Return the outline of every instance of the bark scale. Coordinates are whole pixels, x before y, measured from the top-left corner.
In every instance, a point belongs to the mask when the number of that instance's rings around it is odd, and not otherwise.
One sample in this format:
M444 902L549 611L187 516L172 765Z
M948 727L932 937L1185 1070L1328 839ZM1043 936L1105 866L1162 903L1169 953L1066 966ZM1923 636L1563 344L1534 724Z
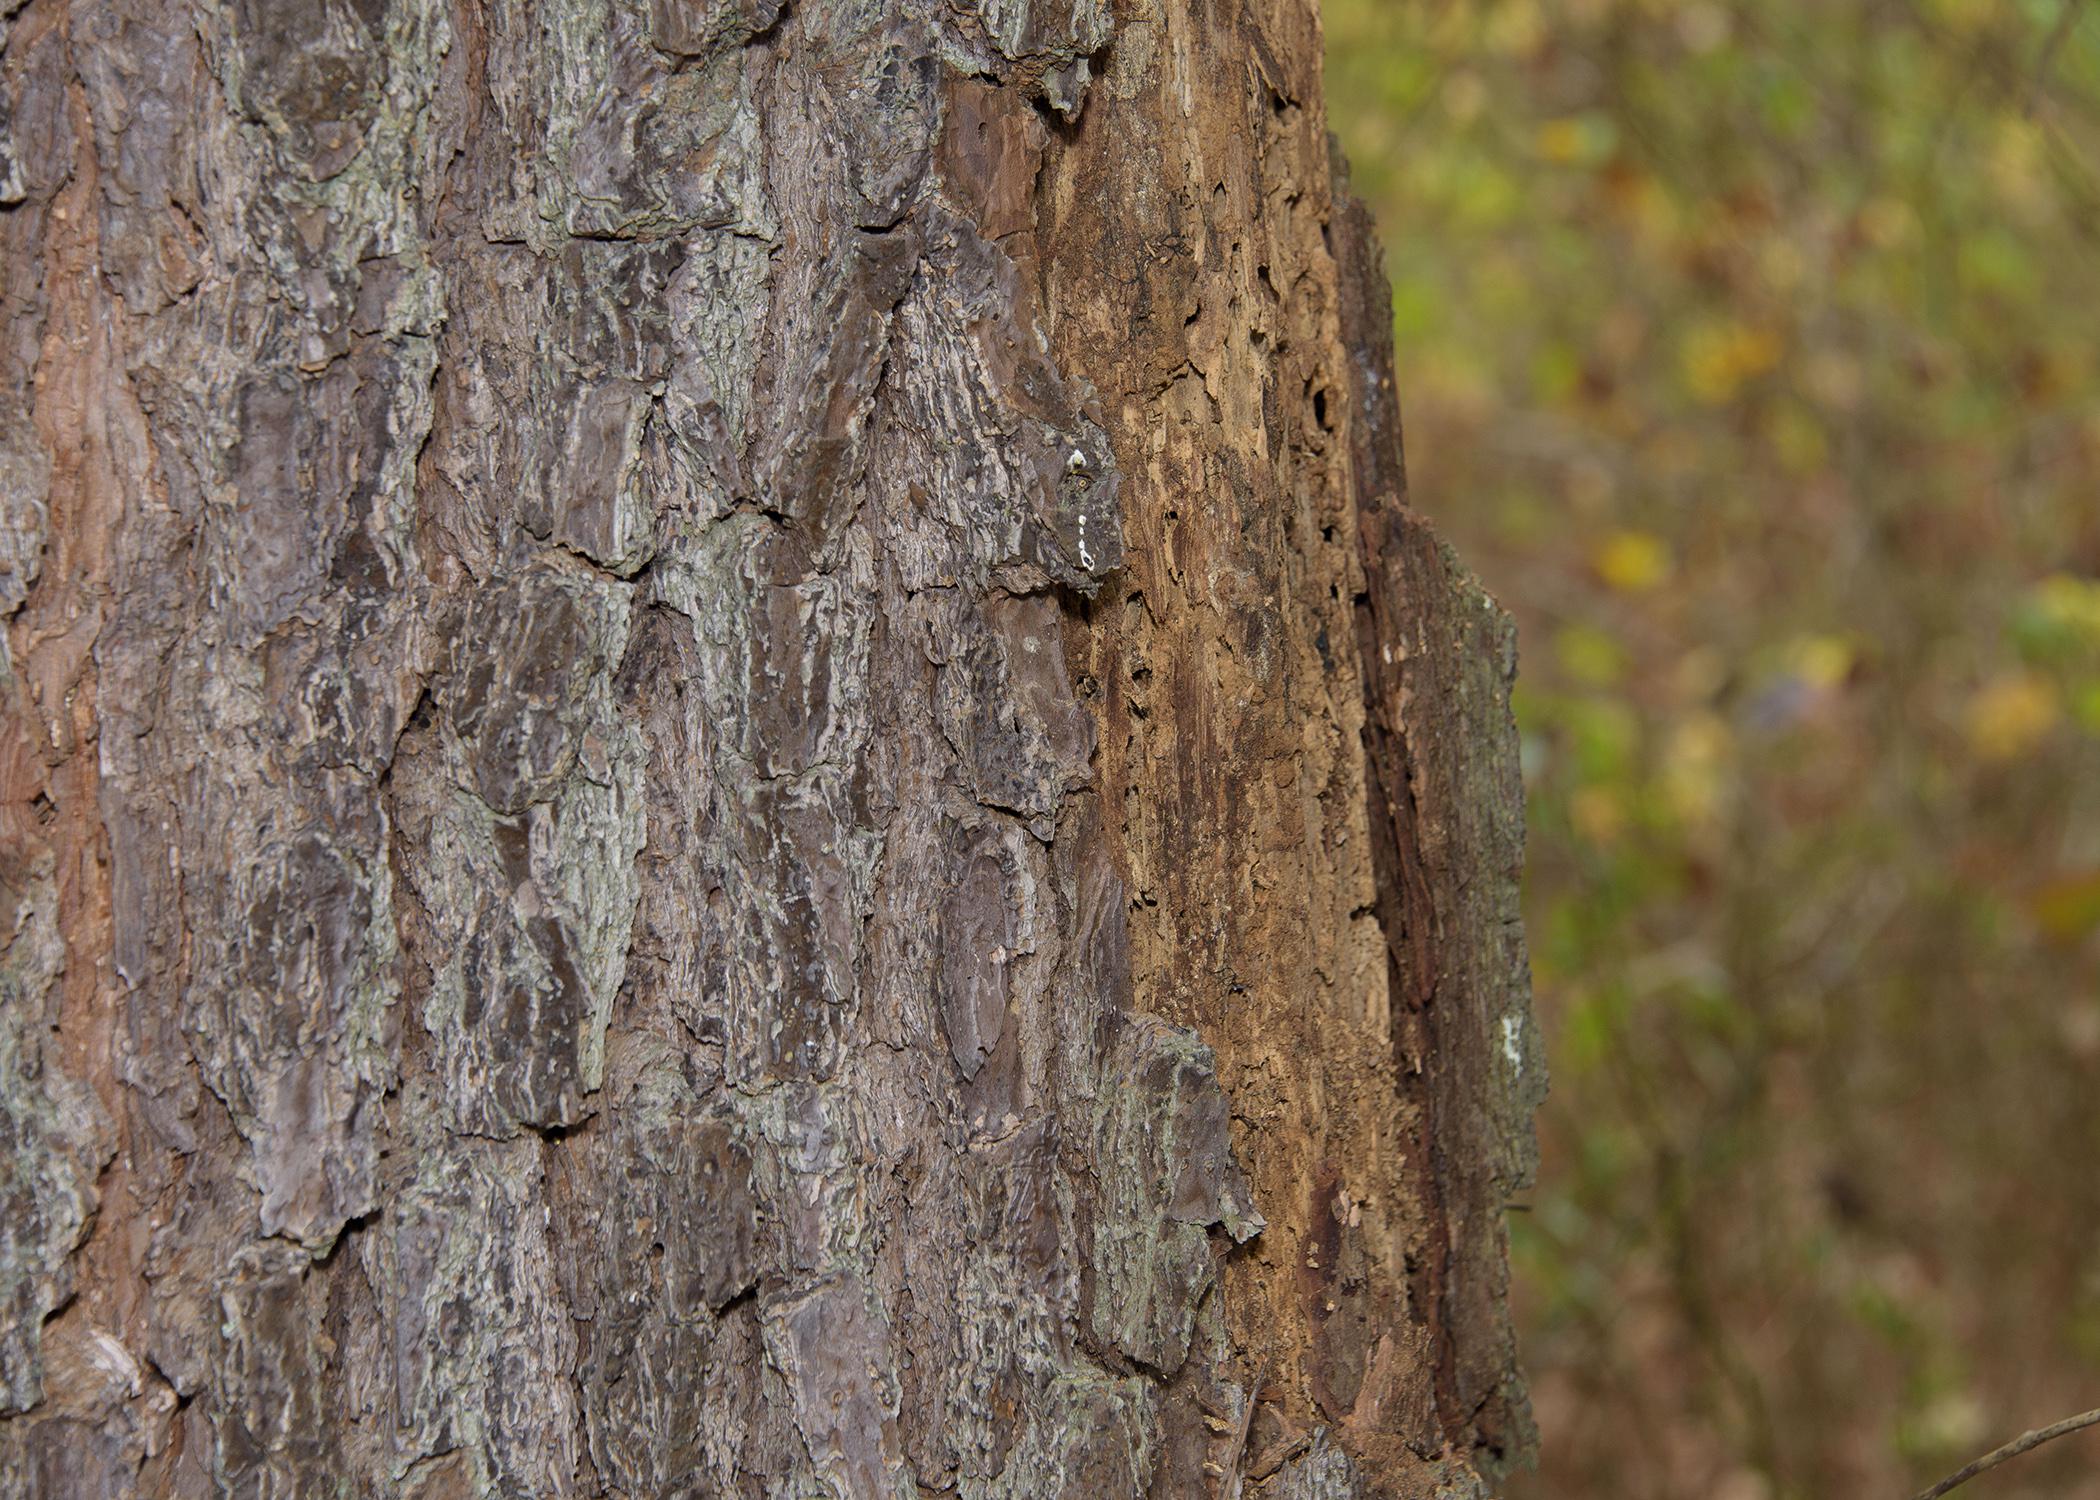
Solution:
M0 1491L41 1496L1470 1495L1529 1441L1503 1302L1502 1204L1528 1172L1536 1060L1514 896L1521 837L1505 620L1405 506L1380 268L1327 154L1316 14L1301 0L538 0L0 0L0 607L7 619L0 783Z

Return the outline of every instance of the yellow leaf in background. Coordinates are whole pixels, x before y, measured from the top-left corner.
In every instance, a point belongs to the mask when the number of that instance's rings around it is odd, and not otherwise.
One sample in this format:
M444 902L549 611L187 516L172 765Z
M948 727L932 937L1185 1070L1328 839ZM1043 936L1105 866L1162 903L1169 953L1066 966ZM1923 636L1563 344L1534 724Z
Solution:
M1989 23L1998 7L1995 0L1931 0L1928 10L1937 13L1938 18L1951 26L1964 31L1980 30Z
M1569 117L1548 121L1540 125L1537 132L1537 150L1546 160L1565 165L1581 160L1585 149L1585 134L1582 122L1576 118Z
M2031 897L2031 911L2038 926L2049 936L2061 941L2075 940L2100 927L2100 870L2083 870L2060 876L2043 884Z
M1853 644L1842 636L1799 636L1786 649L1786 663L1789 674L1809 687L1826 692L1840 685L1850 673L1857 654Z
M1966 730L1972 746L1986 760L2010 760L2031 750L2056 723L2059 712L2058 695L2050 681L2032 672L2009 672L1994 679L1973 694L1966 711Z
M1805 476L1822 473L1829 461L1829 447L1822 425L1811 411L1789 404L1771 417L1772 444L1788 472Z
M1680 822L1695 826L1712 824L1722 808L1727 766L1734 740L1726 721L1714 713L1700 713L1676 725L1664 748L1660 779L1664 797Z
M2031 597L2035 606L2050 622L2100 641L2100 581L2059 573L2048 576L2033 587Z
M2072 695L2071 707L2074 719L2085 732L2100 737L2100 683L2087 683L2080 686Z
M1609 587L1621 593L1646 593L1654 590L1667 580L1673 571L1673 562L1668 546L1660 537L1645 531L1621 530L1605 538L1592 553L1592 565L1599 578Z
M1687 388L1699 401L1718 405L1734 397L1744 384L1776 367L1784 351L1784 341L1775 330L1733 321L1707 324L1692 330L1682 348L1682 373Z
M1563 669L1578 682L1595 687L1612 687L1623 678L1626 665L1626 653L1617 641L1606 632L1592 625L1577 623L1559 629L1553 639L1555 654Z
M1543 41L1545 29L1539 7L1534 0L1504 0L1489 9L1481 39L1490 51L1504 55L1527 56L1535 52Z
M2008 206L2030 215L2045 211L2052 201L2045 138L2036 122L2022 117L2012 117L1999 120L1990 149L1990 178L1993 189Z
M1561 165L1604 163L1612 156L1617 140L1617 129L1609 116L1598 112L1561 117L1544 122L1536 129L1535 146L1540 156L1550 162Z
M1624 155L1612 162L1599 181L1604 204L1649 248L1659 251L1675 248L1681 236L1682 208L1655 177L1641 170L1635 161Z

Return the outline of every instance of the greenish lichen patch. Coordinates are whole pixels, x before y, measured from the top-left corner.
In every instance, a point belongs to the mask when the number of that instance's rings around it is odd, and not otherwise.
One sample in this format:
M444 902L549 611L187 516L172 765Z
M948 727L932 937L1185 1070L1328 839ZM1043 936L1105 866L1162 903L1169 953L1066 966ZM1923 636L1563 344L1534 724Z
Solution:
M612 704L612 674L626 647L628 589L590 575L544 571L519 576L472 610L439 699L445 710L442 734L397 776L405 817L420 854L405 871L433 927L432 978L422 1016L449 1080L448 1105L462 1129L492 1135L572 1124L584 1117L601 1078L606 1027L625 969L639 891L635 861L644 839L641 737Z
M1362 1477L1344 1449L1323 1426L1315 1431L1308 1450L1281 1467L1262 1492L1265 1500L1359 1500L1364 1494Z
M999 1474L979 1492L989 1500L1029 1500L1041 1496L1074 1497L1140 1495L1150 1493L1157 1462L1157 1438L1160 1399L1156 1387L1142 1377L1119 1377L1079 1367L1055 1376L1028 1401L1027 1420Z
M12 615L20 606L39 575L48 526L49 456L25 413L0 413L0 619Z
M568 1375L574 1364L574 1332L556 1281L538 1143L530 1138L509 1142L463 1140L438 1131L417 1142L413 1174L396 1195L376 1233L362 1238L365 1272L380 1294L393 1360L394 1439L392 1473L397 1481L416 1461L457 1449L465 1452L474 1494L558 1494L575 1466L578 1422L575 1388Z
M1094 1167L1099 1187L1092 1238L1093 1285L1090 1318L1094 1335L1163 1374L1175 1372L1187 1356L1197 1306L1216 1278L1207 1228L1218 1224L1242 1244L1266 1227L1230 1145L1229 1108L1217 1081L1212 1053L1193 1033L1146 1016L1114 1019L1096 1096Z
M326 1419L325 1371L327 1335L307 1294L308 1256L293 1245L266 1242L246 1246L234 1255L217 1280L220 1348L213 1365L214 1476L223 1493L316 1496L324 1500L348 1500L356 1489L336 1463L335 1425Z
M358 1117L394 1077L398 949L391 909L392 874L385 860L383 820L378 830L311 824L268 839L232 870L229 895L248 916L236 943L210 931L199 937L206 975L191 992L190 1030L207 1076L250 1143L264 1229L325 1250L343 1222L368 1210L373 1201L376 1146Z
M91 1090L60 1072L43 1054L43 1038L50 1032L52 989L64 968L67 954L57 926L58 899L51 854L20 851L0 869L0 1416L31 1409L42 1396L41 1332L46 1318L70 1296L73 1284L72 1254L82 1240L99 1201L95 1181L113 1149L109 1124Z

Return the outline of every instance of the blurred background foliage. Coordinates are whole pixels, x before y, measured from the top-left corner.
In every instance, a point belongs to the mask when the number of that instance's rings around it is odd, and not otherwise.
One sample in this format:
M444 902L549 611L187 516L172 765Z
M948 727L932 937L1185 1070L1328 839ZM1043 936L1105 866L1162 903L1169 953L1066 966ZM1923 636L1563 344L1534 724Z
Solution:
M2100 15L2057 0L1326 0L1331 113L1388 247L1412 492L1520 620L1524 654L1518 706L1531 804L1528 924L1554 1075L1539 1188L1511 1219L1524 1347L1545 1444L1541 1472L1512 1482L1512 1497L1901 1496L2023 1428L2100 1404L2100 264ZM1998 1496L2100 1495L2100 1439L2086 1434L2022 1459L1974 1487Z

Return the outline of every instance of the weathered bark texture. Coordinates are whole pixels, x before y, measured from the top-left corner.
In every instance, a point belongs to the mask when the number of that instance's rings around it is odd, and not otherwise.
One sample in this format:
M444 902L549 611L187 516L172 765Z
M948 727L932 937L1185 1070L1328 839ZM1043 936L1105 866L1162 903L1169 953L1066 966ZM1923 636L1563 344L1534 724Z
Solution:
M1377 256L1329 166L1310 0L0 0L0 610L7 620L0 772L0 1492L10 1496L1468 1496L1529 1441L1503 1305L1502 1203L1525 1176L1538 1089L1514 896L1520 837L1505 621L1404 506Z

